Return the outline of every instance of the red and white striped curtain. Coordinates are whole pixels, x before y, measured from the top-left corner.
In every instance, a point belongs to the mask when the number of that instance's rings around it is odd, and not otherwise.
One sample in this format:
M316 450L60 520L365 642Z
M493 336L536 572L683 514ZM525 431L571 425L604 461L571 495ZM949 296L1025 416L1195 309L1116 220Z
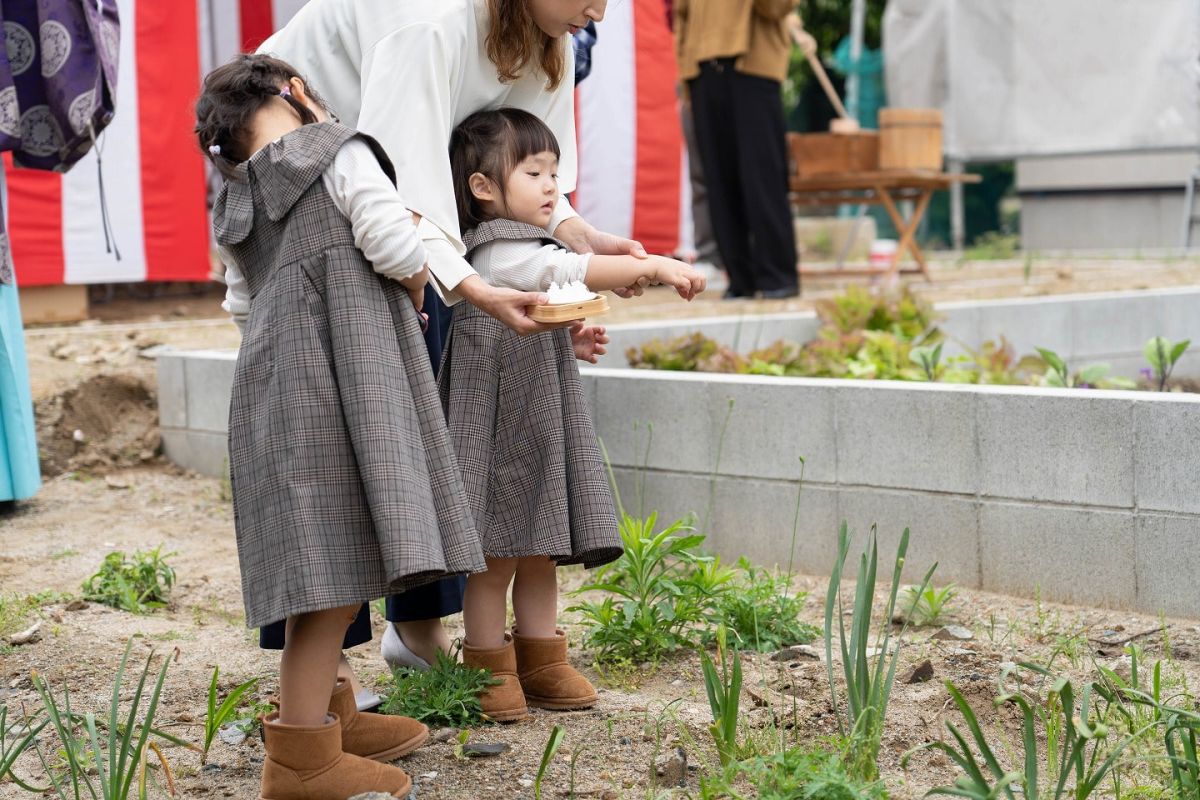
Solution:
M107 248L95 151L64 175L17 169L7 160L10 235L17 276L22 285L205 280L210 272L205 167L192 133L194 103L203 74L240 52L251 50L296 13L306 0L118 0L122 34L116 118L100 139L105 194L113 235ZM663 0L626 0L610 3L594 55L594 69L579 92L580 178L576 202L582 214L601 229L640 239L651 251L669 253L687 249L690 239L686 172L675 97L676 70Z

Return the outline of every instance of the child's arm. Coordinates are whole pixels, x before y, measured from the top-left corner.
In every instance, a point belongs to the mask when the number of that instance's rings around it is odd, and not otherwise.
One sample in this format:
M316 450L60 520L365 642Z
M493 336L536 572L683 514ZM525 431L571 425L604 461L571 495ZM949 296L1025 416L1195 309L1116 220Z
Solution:
M360 139L351 139L344 144L323 177L325 185L336 205L351 223L356 245L378 273L400 282L410 291L424 286L428 278L425 268L428 257L418 235L411 213L382 169L370 147Z
M689 301L705 289L706 279L685 263L661 256L650 256L644 259L631 256L591 255L583 282L594 291L610 290L631 286L643 278L655 283L673 287L682 298Z
M221 307L230 314L239 331L244 331L244 326L250 310L250 297L247 283L240 269L232 255L225 247L218 245L218 254L225 267L224 281L227 287L226 298Z

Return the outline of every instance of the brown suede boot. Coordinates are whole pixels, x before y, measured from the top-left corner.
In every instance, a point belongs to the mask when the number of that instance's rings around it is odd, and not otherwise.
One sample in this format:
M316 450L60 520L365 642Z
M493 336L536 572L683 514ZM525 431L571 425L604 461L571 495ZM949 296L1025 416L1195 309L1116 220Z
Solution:
M550 710L566 710L590 708L597 702L598 697L592 684L567 662L567 642L562 631L558 630L553 638L535 638L522 636L514 629L513 634L519 680L529 705Z
M483 649L474 647L464 642L462 649L463 665L490 670L494 679L502 681L499 685L493 686L480 697L483 713L496 722L511 722L526 718L528 714L528 708L516 671L516 659L512 637L505 633L505 645L497 649Z
M412 718L371 713L362 714L358 712L354 693L348 681L339 680L331 697L329 712L337 716L341 723L343 752L377 761L386 762L405 756L422 746L428 740L429 728Z
M272 713L263 719L267 757L263 764L261 800L344 800L357 794L371 792L391 793L395 798L405 798L411 792L412 781L403 770L342 752L341 722L333 715L326 724L315 726L291 726L278 723L278 713Z

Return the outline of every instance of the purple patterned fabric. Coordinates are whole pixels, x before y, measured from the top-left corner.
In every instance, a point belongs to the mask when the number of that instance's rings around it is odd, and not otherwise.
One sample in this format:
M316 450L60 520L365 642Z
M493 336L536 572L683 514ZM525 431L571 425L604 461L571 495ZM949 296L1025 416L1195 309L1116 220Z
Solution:
M21 167L66 172L90 150L97 135L113 120L119 51L119 24L116 0L0 0L0 21L3 25L5 47L0 52L0 151L13 151L14 162ZM6 235L0 234L0 283L11 283L11 266Z

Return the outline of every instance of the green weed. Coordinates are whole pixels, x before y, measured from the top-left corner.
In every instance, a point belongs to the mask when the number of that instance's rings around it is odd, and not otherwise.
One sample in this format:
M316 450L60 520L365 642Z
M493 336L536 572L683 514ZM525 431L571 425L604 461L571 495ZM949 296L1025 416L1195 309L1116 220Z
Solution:
M175 570L166 562L174 553L163 554L160 547L147 551L139 551L129 555L121 551L110 552L105 558L99 570L85 581L82 587L84 599L97 602L134 613L142 614L165 606L176 579Z
M802 592L791 594L791 576L786 574L773 574L769 571L756 568L743 558L738 562L736 575L729 590L719 593L709 616L713 631L718 626L725 626L736 636L739 647L766 652L777 650L781 647L812 642L821 635L820 629L798 618L806 603L807 593Z
M465 727L477 724L485 720L478 696L491 686L500 684L488 671L457 664L453 656L439 652L436 661L425 672L409 668L398 668L393 673L393 685L387 693L380 709L382 713L410 717L431 726Z
M922 592L915 586L905 587L902 607L912 608L910 618L913 625L917 627L939 625L949 610L950 603L957 594L957 588L951 583L940 589L928 585Z
M1149 340L1144 347L1144 354L1154 372L1159 392L1165 391L1167 382L1176 363L1186 351L1190 345L1190 340L1185 340L1173 343L1160 336L1156 336Z
M253 678L237 686L227 693L224 700L218 705L217 698L217 689L219 673L219 667L214 667L207 697L207 711L205 719L205 732L200 765L206 764L210 748L220 729L234 717L242 697L257 684L259 678Z
M740 700L743 678L740 654L736 648L727 647L725 629L720 627L717 634L717 650L720 663L720 674L708 652L700 651L701 663L705 687L713 719L709 729L715 744L722 767L727 767L737 758L739 751L737 731L739 719Z
M547 741L534 782L534 792L535 800L541 800L542 794L542 785L546 771L565 738L565 729L560 725L555 725Z

